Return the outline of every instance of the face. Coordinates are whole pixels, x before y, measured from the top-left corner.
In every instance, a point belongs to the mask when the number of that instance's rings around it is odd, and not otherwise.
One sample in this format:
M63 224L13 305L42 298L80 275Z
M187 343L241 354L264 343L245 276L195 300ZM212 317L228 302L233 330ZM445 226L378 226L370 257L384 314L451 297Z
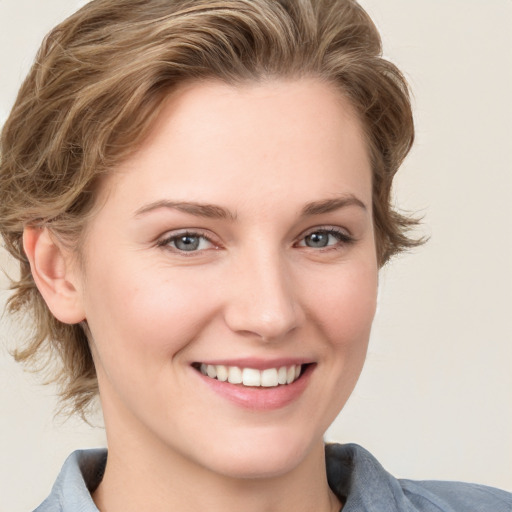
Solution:
M106 180L100 193L102 206L88 227L79 295L92 336L92 346L111 451L138 446L146 453L164 454L191 466L223 475L249 476L278 475L299 466L313 450L321 449L323 433L346 402L362 369L375 307L377 272L371 201L371 170L361 126L346 100L330 86L314 80L304 80L235 86L212 82L183 86L169 97L149 136L139 150Z

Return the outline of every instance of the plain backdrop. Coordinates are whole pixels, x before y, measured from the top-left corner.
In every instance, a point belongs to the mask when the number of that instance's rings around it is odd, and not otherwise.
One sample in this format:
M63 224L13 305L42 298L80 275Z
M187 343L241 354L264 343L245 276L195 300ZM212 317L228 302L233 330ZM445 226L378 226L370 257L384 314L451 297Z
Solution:
M395 191L397 206L424 214L423 232L432 238L426 246L395 260L381 272L379 305L366 366L353 396L326 436L330 440L359 443L374 453L384 466L396 476L420 479L450 479L475 481L512 490L512 0L362 0L383 34L385 54L403 69L413 88L418 141L398 176ZM27 326L12 324L5 315L0 321L0 512L31 511L47 495L64 459L74 449L106 444L99 416L93 429L77 420L54 420L55 389L38 385L37 377L23 372L6 353ZM0 124L4 120L44 33L83 3L75 0L0 0ZM7 298L7 280L0 277L0 308ZM0 252L1 268L13 270L4 252Z

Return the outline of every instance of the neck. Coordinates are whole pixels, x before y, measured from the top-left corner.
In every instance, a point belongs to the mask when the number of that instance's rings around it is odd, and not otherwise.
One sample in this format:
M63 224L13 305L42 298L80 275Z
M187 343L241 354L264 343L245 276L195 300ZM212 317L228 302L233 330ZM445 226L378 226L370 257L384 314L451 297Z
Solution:
M175 510L225 512L244 510L244 512L276 512L293 510L298 512L315 510L325 512L338 512L342 506L328 487L325 467L325 458L323 442L319 442L306 455L299 465L283 474L254 478L236 478L218 473L199 465L167 447L154 446L149 450L147 444L141 447L140 438L127 439L123 436L116 436L116 439L109 439L109 455L104 477L93 498L100 512L108 512L150 510L154 512L166 512Z

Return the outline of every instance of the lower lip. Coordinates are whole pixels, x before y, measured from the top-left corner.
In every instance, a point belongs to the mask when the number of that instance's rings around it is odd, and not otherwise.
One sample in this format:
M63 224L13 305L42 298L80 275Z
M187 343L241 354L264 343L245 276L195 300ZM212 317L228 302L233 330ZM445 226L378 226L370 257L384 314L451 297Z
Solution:
M248 409L261 411L274 410L285 407L300 397L307 385L316 364L309 364L298 379L290 384L273 387L248 387L241 384L233 384L210 378L195 370L198 375L207 386L216 393L239 406Z

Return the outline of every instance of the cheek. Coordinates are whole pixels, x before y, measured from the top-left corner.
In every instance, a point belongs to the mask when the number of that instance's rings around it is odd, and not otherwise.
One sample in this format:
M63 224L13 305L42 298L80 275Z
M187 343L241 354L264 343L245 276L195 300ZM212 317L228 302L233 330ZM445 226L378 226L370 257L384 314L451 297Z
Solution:
M96 272L92 270L89 275L91 295L87 301L87 317L97 351L103 356L124 359L126 363L133 364L135 355L139 362L156 358L163 366L193 339L197 332L213 313L213 303L209 301L204 289L186 272L174 272L154 266L150 268L127 264L114 266L106 264L103 268L111 270L108 272L98 268Z
M315 287L315 292L311 294L309 302L322 329L332 343L348 351L360 351L366 348L376 308L378 277L376 265L351 265L349 269L341 267L338 271L318 280Z

